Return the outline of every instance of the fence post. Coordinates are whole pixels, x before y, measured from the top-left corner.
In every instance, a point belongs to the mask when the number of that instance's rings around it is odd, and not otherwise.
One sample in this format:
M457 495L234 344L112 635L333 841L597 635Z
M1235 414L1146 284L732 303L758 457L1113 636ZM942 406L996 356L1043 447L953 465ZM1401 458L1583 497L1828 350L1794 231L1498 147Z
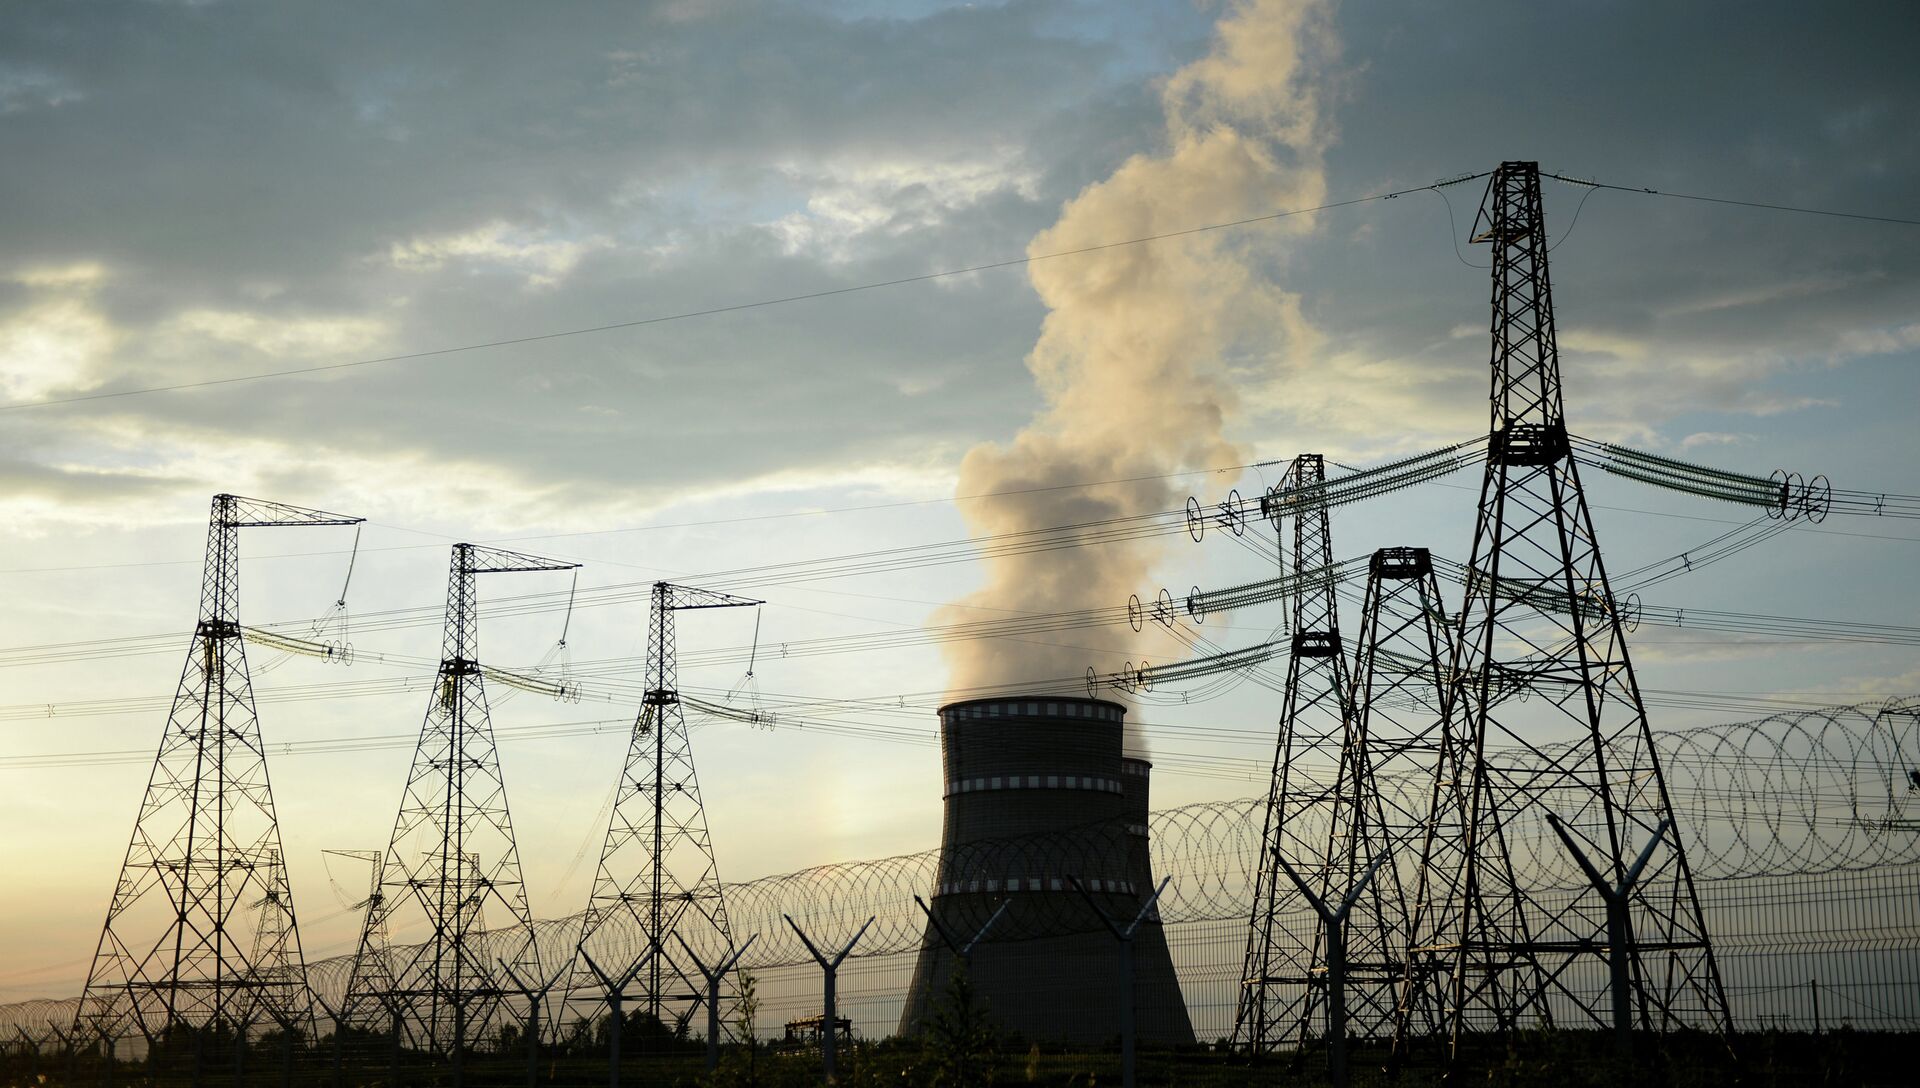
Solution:
M1121 1036L1122 1088L1136 1088L1135 1024L1135 991L1133 983L1133 959L1132 942L1138 926L1149 914L1171 881L1171 876L1165 878L1123 930L1092 897L1078 877L1069 876L1069 880L1096 915L1120 944Z
M972 950L1006 911L1012 900L1002 900L1000 906L964 945L960 944L923 899L916 893L914 900L947 946L965 964L970 966Z
M28 1035L23 1028L15 1027L16 1034L20 1037L23 1049L20 1053L27 1058L26 1079L29 1084L38 1083L39 1047L38 1042Z
M65 1081L67 1085L77 1085L76 1068L76 1056L75 1039L56 1026L49 1024L49 1029L62 1044L65 1073Z
M624 987L632 981L641 965L638 961L629 968L627 972L616 981L601 970L584 949L584 944L577 947L578 954L607 990L607 998L612 1018L610 1029L610 1088L620 1088L621 1040L624 1030L623 1004L624 1000Z
M1822 1034L1822 1027L1819 1002L1819 991L1817 979L1809 979L1808 986L1812 1001L1812 1006L1814 1029L1814 1033L1817 1037Z
M390 1082L395 1085L401 1084L401 1061L402 1057L401 1038L401 1025L402 1017L398 1005L389 1003L388 1008L390 1016Z
M1346 927L1352 909L1381 866L1391 854L1383 850L1372 862L1336 908L1329 907L1277 851L1275 859L1319 917L1324 928L1327 963L1328 1011L1328 1071L1335 1088L1345 1088L1348 1083L1347 1057L1346 952Z
M1629 897L1640 876L1671 825L1671 819L1663 819L1637 859L1628 869L1617 887L1611 884L1587 858L1556 815L1548 812L1546 820L1606 905L1608 954L1617 1057L1623 1062L1631 1062L1633 1048L1631 1002L1632 993L1631 968L1637 958L1632 936Z
M27 1035L23 1028L16 1027L16 1033L22 1041L22 1053L27 1059L26 1082L30 1084L38 1083L38 1071L40 1052L38 1041Z
M962 944L917 893L913 898L943 942L953 953L961 966L971 973L971 957L974 948L1006 911L1011 904L1011 900L1003 899L997 909L969 940Z
M344 1027L345 1006L336 1009L317 994L313 994L314 1000L334 1023L333 1040L333 1065L332 1088L344 1088L343 1049L344 1041L343 1037Z
M835 1062L837 1034L836 991L837 969L874 921L876 916L870 916L854 936L830 961L824 956L790 916L783 914L784 918L822 968L824 977L823 991L825 1008L822 1041L822 1051L825 1076L827 1084L836 1083L836 1066Z
M527 1036L527 1088L533 1088L537 1084L541 1042L540 1033L540 1006L545 995L544 991L529 995L530 1005L526 1030Z
M243 1019L235 1022L234 1054L234 1081L236 1085L244 1085L246 1081L246 1066L248 1035L251 1021Z
M757 933L750 936L746 942L719 963L715 968L709 969L676 930L673 935L705 980L707 987L705 999L708 1011L708 1023L706 1052L706 1070L711 1073L716 1070L718 1062L719 1008L719 994L720 984L724 977L738 962L757 937Z
M268 1008L268 1015L281 1030L281 1088L291 1088L293 1076L293 1061L295 1022L293 1018L285 1015L278 1009Z
M560 971L538 988L533 987L520 977L514 969L503 960L497 960L501 968L522 994L529 998L530 1006L526 1025L527 1043L527 1088L533 1088L537 1081L540 1052L540 1005L551 990L567 972L568 967L562 967Z

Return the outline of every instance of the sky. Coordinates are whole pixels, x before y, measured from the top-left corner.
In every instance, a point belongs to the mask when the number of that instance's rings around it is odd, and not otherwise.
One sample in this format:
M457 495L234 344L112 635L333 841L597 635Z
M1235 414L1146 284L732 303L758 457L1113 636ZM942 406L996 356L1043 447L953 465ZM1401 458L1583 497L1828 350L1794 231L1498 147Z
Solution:
M1128 593L1253 581L1272 565L1215 535L1003 564L964 562L791 582L772 565L901 548L1259 492L1301 451L1360 466L1485 432L1486 250L1466 241L1483 181L1089 254L1048 255L1418 187L1515 159L1617 186L1897 218L1920 218L1920 92L1902 5L1323 2L755 3L683 1L632 5L12 5L0 26L0 533L5 697L0 703L0 1001L74 994L82 982L195 616L208 496L225 491L367 517L361 530L246 530L242 619L303 630L347 591L354 665L251 654L308 957L349 951L365 872L320 851L384 846L426 700L449 544L472 540L582 563L572 615L567 574L483 579L482 602L539 593L541 607L483 619L483 656L503 666L593 669L637 687L650 581L720 582L766 606L684 619L682 684L751 704L860 700L763 726L700 721L693 736L722 875L734 880L933 846L941 819L934 705L978 670L1099 671L1184 652L1153 632L1078 632L976 655L910 638L928 623L1116 605ZM1762 475L1782 468L1872 492L1920 493L1911 416L1920 386L1920 228L1545 182L1569 426L1577 433ZM582 907L633 700L588 678L579 704L495 691L493 716L535 913L550 917ZM1916 534L1904 521L1830 517L1659 587L1659 603L1890 624L1914 614ZM1641 627L1634 656L1648 690L1845 703L1920 690L1911 648L1781 641ZM1134 708L1160 805L1261 794L1279 697L1253 682L1195 702L1164 692ZM1755 513L1602 478L1590 482L1600 539L1615 571L1685 552ZM1475 484L1471 471L1337 514L1336 554L1407 543L1466 558ZM1279 622L1271 607L1207 621L1221 647L1255 644ZM904 646L807 655L806 639L905 633ZM1657 711L1674 728L1744 716L1720 706ZM1026 485L1061 488L1016 499L963 498ZM112 752L54 768L22 757ZM53 662L45 647L72 643L94 656Z

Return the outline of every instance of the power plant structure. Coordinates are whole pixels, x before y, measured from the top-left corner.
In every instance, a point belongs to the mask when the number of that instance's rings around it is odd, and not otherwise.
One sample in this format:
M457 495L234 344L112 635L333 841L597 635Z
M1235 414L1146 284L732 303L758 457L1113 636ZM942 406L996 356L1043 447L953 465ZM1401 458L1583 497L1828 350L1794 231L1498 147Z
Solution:
M1915 645L1920 629L1642 604L1638 591L1831 512L1920 519L1920 497L1834 490L1824 477L1756 477L1584 438L1569 430L1553 318L1539 166L1514 161L1432 187L1490 178L1472 240L1494 247L1490 418L1485 434L1366 469L1300 453L1257 507L1275 527L1276 576L1144 603L1136 595L1123 611L1135 634L1160 623L1194 656L1087 676L1087 686L965 699L940 706L944 824L940 849L723 886L692 753L691 728L714 718L770 726L777 714L679 681L677 613L763 603L716 590L654 582L643 686L622 685L617 658L588 674L608 702L640 698L585 911L536 921L520 862L486 691L493 684L578 701L576 682L481 663L478 575L575 570L576 564L466 543L453 546L438 668L387 850L346 853L374 866L356 951L313 965L304 958L248 660L249 644L347 664L347 645L239 622L240 528L354 526L362 519L224 494L214 496L198 621L82 995L0 1012L31 1057L52 1037L109 1083L124 1060L143 1061L149 1082L231 1063L233 1084L269 1038L282 1047L283 1077L324 1037L316 1006L331 1018L335 1084L353 1047L382 1050L392 1084L424 1065L525 1056L530 1071L555 1041L575 1056L603 1049L616 1085L628 1025L647 1056L679 1054L703 1008L713 1062L727 1015L742 1037L787 1020L788 1038L820 1040L830 1081L836 1032L936 1031L963 979L998 1035L1068 1050L1172 1048L1226 1035L1246 1055L1292 1054L1345 1082L1349 1041L1392 1050L1391 1062L1466 1068L1519 1029L1608 1030L1621 1061L1650 1033L1735 1032L1734 993L1753 1017L1779 1015L1804 977L1817 1035L1825 968L1868 987L1855 946L1779 952L1788 907L1842 908L1899 977L1920 935L1888 941L1879 903L1920 885L1920 854L1888 834L1920 828L1920 707L1905 699L1808 728L1799 717L1681 733L1653 728L1648 715L1677 693L1639 688L1626 641L1639 625ZM1277 690L1280 711L1266 796L1150 812L1151 763L1128 745L1129 702L1157 685L1234 674ZM1759 510L1754 522L1666 560L1610 576L1580 476L1586 470ZM1485 470L1466 561L1418 546L1336 560L1330 512L1472 466ZM927 628L926 642L1118 623L1118 607ZM1199 630L1206 616L1279 603L1280 625L1259 644L1223 650ZM1187 500L1185 533L1245 535L1251 508L1235 491L1211 510ZM780 698L778 714L850 735L844 709L872 702ZM1089 528L1079 524L991 537L997 547L1080 547ZM836 1016L836 971L854 953L869 959L860 1008ZM1126 533L1179 535L1180 510L1092 522ZM860 924L831 962L815 945L817 915ZM1844 872L1864 875L1776 894L1751 881ZM859 635L795 643L810 653L876 645ZM793 995L819 965L825 1010ZM1910 1026L1911 987L1876 1012ZM1359 596L1360 622L1343 636L1340 599ZM1834 795L1848 798L1845 840L1832 838ZM1193 1000L1182 991L1165 928L1171 924ZM596 590L602 604L633 598L633 585ZM777 569L837 570L835 557ZM1154 844L1175 891L1156 882ZM1285 656L1286 679L1259 667Z
M945 793L942 845L928 923L900 1027L903 1034L922 1029L947 994L964 955L968 982L998 1028L1041 1044L1098 1045L1114 1038L1122 1001L1130 1001L1139 1042L1150 1045L1191 1045L1194 1035L1157 911L1150 908L1125 949L1095 910L1124 923L1137 915L1153 892L1148 833L1150 762L1123 754L1126 707L1116 702L1057 694L967 699L940 708ZM1132 987L1121 985L1131 955Z

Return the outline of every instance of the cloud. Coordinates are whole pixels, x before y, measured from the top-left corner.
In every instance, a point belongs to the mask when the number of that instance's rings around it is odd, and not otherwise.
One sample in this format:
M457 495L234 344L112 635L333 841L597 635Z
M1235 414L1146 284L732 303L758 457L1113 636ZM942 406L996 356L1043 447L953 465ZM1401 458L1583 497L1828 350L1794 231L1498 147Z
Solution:
M464 270L498 266L524 275L529 286L548 288L558 285L588 253L611 246L611 240L603 236L574 239L543 237L534 232L520 230L503 221L496 220L471 229L430 236L417 236L390 245L386 259L394 268L413 273L444 271L451 262Z
M0 457L0 514L15 532L40 536L59 529L120 528L177 522L184 511L197 516L207 495L217 491L270 496L299 504L325 507L350 497L356 514L422 523L451 510L461 510L476 532L500 532L535 522L566 523L572 503L565 487L532 488L509 472L481 460L458 462L408 449L312 449L297 438L238 440L219 431L153 426L140 421L120 420L94 423L85 443L75 443L60 453L31 459Z
M1892 354L1909 351L1920 346L1920 323L1908 323L1899 325L1847 330L1839 336L1834 353L1837 358Z
M120 339L110 322L82 295L40 300L0 319L0 392L9 400L30 400L54 394L82 391L96 387L102 382L108 358Z
M1634 12L1583 27L1582 48L1564 50L1564 21L1492 18L1472 37L1439 11L1339 7L1299 25L1342 57L1309 56L1311 109L1297 109L1286 40L1210 38L1212 9L1054 2L852 16L829 5L594 9L560 21L515 5L468 7L456 28L433 7L371 16L312 7L187 9L131 3L105 21L53 6L9 11L0 64L61 101L5 114L12 166L0 179L0 238L20 291L0 303L10 334L39 346L8 368L7 396L185 381L548 332L914 275L1013 256L1071 200L1153 144L1217 175L1206 184L1130 167L1160 191L1059 244L1214 222L1228 214L1256 144L1281 169L1325 179L1285 197L1352 196L1526 155L1604 179L1869 211L1899 209L1915 167L1911 70L1865 17L1824 19L1822 41L1845 42L1846 64L1760 63L1806 30L1792 6L1756 4L1744 34L1710 57L1634 33ZM377 447L478 465L532 495L563 481L587 494L644 498L875 461L915 469L926 451L1010 439L1027 417L1005 395L1045 316L1032 290L1094 292L1062 263L1055 286L995 272L798 306L354 372L351 379L221 387L186 396L96 402L92 412L240 444L274 438L319 457ZM1887 232L1612 192L1586 195L1553 183L1547 197L1575 427L1641 439L1694 412L1779 416L1826 400L1795 379L1854 359L1913 350L1920 256ZM1229 233L1220 252L1289 290L1221 320L1273 329L1266 345L1237 344L1218 360L1224 442L1277 457L1313 447L1357 455L1459 437L1484 426L1486 272L1457 264L1439 200L1383 202ZM1770 64L1771 110L1730 116L1651 77L1592 102L1624 56L1646 73L1692 71L1753 95ZM1491 104L1460 67L1482 49L1514 58L1534 93ZM1035 380L1058 384L1068 332L1049 330ZM50 448L89 436L77 410L43 425ZM1463 231L1477 192L1449 189ZM1742 427L1687 419L1686 433ZM1129 264L1075 260L1098 275ZM1761 172L1770 161L1826 164Z
M1335 114L1348 136L1328 154L1329 192L1341 198L1399 188L1516 159L1628 187L1869 214L1909 215L1911 180L1920 170L1914 118L1897 104L1920 101L1920 79L1881 31L1895 9L1884 4L1833 15L1778 1L1748 5L1740 33L1729 36L1708 8L1676 13L1670 26L1647 5L1532 11L1516 19L1506 5L1472 2L1452 9L1343 7L1336 18L1350 73ZM1920 257L1906 228L1548 182L1544 190L1570 422L1578 429L1649 434L1698 413L1774 417L1825 401L1805 380L1875 349L1912 350L1896 332L1920 304ZM1327 233L1309 240L1297 261L1315 272L1307 312L1346 359L1373 359L1430 388L1444 414L1485 405L1487 273L1487 249L1467 240L1482 182L1445 190L1326 214ZM1488 54L1513 62L1496 81L1466 74ZM1439 358L1467 380L1439 386L1421 372ZM1312 426L1281 411L1270 419L1273 432ZM1394 426L1426 430L1427 414L1390 415ZM1623 63L1642 75L1622 84Z
M1695 432L1684 436L1679 443L1680 448L1684 450L1717 446L1740 445L1752 442L1756 436L1750 434L1740 433L1712 432Z
M429 11L379 13L377 26L316 8L184 10L131 4L113 21L76 22L61 10L14 11L12 40L80 92L57 125L13 125L8 138L24 169L0 176L0 243L42 288L90 293L58 312L10 308L45 344L7 389L16 399L64 389L165 385L519 337L895 278L1011 256L1092 173L1103 173L1161 123L1137 74L1116 67L1118 25L1092 36L1045 6L960 7L907 18L846 18L798 7L599 10L558 21L512 6L463 9L457 30ZM330 378L211 387L191 394L94 402L38 424L74 444L99 439L83 416L242 450L270 442L322 462L373 449L473 466L519 495L566 490L609 512L797 472L816 478L871 462L918 474L928 454L1000 430L1000 386L1039 317L1029 289L1014 272L947 279L932 286L353 371ZM1159 25L1172 50L1184 40L1176 19Z
M341 316L321 318L299 317L232 310L194 309L177 314L153 330L154 337L184 341L175 351L184 353L208 341L245 348L270 357L340 355L372 349L389 330L388 322L372 317Z
M1091 480L1158 475L1197 465L1234 463L1243 455L1226 433L1238 414L1241 374L1270 375L1313 340L1295 295L1275 285L1271 237L1258 247L1211 232L1033 264L1028 273L1048 311L1028 360L1044 408L1011 442L977 446L962 461L959 490L971 494L1029 490ZM1325 192L1319 161L1329 136L1320 112L1318 69L1330 50L1323 6L1312 2L1263 0L1235 5L1221 18L1211 52L1168 78L1164 91L1165 150L1131 156L1113 174L1081 191L1028 247L1032 255L1078 250L1112 240L1162 234L1195 224L1196 214L1227 220L1317 203ZM985 585L949 610L995 609L1042 613L1069 612L1116 603L1143 584L1159 552L1153 542L1135 542L993 558L984 564ZM1017 533L1053 526L1093 523L1169 509L1179 501L1170 484L1116 485L972 503L964 509L969 527L978 535ZM1058 683L1087 669L1086 650L985 641L946 644L954 694L996 685ZM1281 230L1297 234L1310 225L1302 220Z
M59 73L30 65L0 63L0 115L42 108L55 108L82 100L83 94Z
M786 214L769 225L788 256L812 253L831 261L846 261L855 255L852 244L873 234L895 237L920 234L948 223L956 213L997 195L1008 194L1029 202L1038 198L1038 173L1023 161L1023 148L1011 146L989 149L979 156L936 159L863 159L787 165L778 168L792 187L807 194L804 209Z
M107 277L107 271L100 263L89 261L81 261L57 266L37 266L24 268L14 274L13 281L22 285L37 288L83 288L95 286Z

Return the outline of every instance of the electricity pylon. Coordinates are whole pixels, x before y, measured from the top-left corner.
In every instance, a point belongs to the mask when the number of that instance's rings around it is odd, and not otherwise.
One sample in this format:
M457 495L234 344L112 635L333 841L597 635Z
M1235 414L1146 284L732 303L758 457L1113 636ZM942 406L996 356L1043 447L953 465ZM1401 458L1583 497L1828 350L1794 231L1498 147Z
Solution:
M1337 744L1350 718L1346 665L1339 624L1323 457L1304 453L1293 460L1279 485L1262 499L1262 513L1273 520L1284 542L1288 517L1293 521L1291 569L1284 572L1298 588L1291 602L1291 649L1255 881L1234 1038L1236 1045L1255 1053L1272 1050L1307 1017L1316 929L1282 863L1321 872L1324 843L1311 839L1301 816L1330 798L1325 784L1308 780L1294 765L1299 754Z
M212 501L198 622L86 983L75 1026L107 1039L136 1032L150 1039L172 1028L203 1029L248 1021L259 1015L311 1027L305 972L289 893L282 889L287 938L257 945L248 930L251 906L281 880L281 840L239 619L239 532L240 528L357 525L362 519L220 493Z
M299 992L306 986L304 966L299 957L289 878L280 850L270 850L266 865L266 890L260 899L251 905L258 911L250 962L264 989ZM243 1022L265 1017L290 1030L295 1026L293 1011L276 1007L273 1003L266 1003L243 1018ZM301 1020L310 1015L311 1006L302 1001Z
M1414 936L1414 946L1449 950L1452 962L1447 1002L1453 1048L1472 1032L1507 1029L1524 1020L1583 1027L1608 1026L1626 1046L1632 1027L1657 1030L1683 1024L1730 1033L1727 1003L1592 522L1568 439L1557 351L1538 167L1533 162L1506 162L1492 175L1472 239L1493 246L1492 387L1489 449L1452 670L1468 785L1462 847L1453 854L1454 871L1435 873L1436 891L1459 896L1457 910ZM1560 863L1561 880L1514 874L1505 852L1517 834L1528 834L1546 864ZM1612 979L1582 958L1598 955L1611 969Z
M1301 1045L1322 1041L1342 1054L1348 1038L1378 1040L1394 1037L1410 1018L1423 1030L1434 1025L1431 1000L1402 1007L1412 909L1402 874L1414 874L1430 821L1427 788L1437 767L1453 763L1446 665L1451 647L1430 553L1422 547L1381 548L1371 555L1334 787L1327 800L1326 840L1319 865L1283 855L1289 879L1320 917L1303 1011L1298 1020Z
M1420 860L1437 849L1457 851L1459 838L1443 839L1433 820L1429 787L1440 788L1457 772L1446 669L1451 655L1450 633L1429 551L1422 547L1379 548L1371 557L1362 615L1356 641L1349 727L1342 747L1330 822L1328 894L1354 898L1341 946L1345 958L1341 972L1349 1031L1369 1039L1384 1039L1411 1028L1422 1033L1435 1028L1433 1003L1423 990L1403 1004L1409 965L1408 939L1416 913L1427 905L1420 886L1410 898L1404 877L1420 872ZM1432 969L1423 964L1418 977L1424 982Z
M478 652L477 576L482 574L570 570L579 565L463 543L452 548L442 656L389 845L379 869L380 889L368 906L345 1005L363 1019L383 1024L382 1012L400 1022L415 1048L456 1057L493 1022L513 984L501 975L501 962L522 978L539 977L538 952L486 698ZM505 914L487 929L487 908ZM383 956L379 945L390 938L396 944Z
M586 961L587 955L614 977L632 976L639 1013L662 1025L684 1026L706 992L703 972L684 952L689 947L709 961L722 958L732 950L732 938L677 682L676 613L691 610L756 606L763 602L659 581L653 585L643 706L637 715L583 923L568 990L571 1000L583 1004L600 999L598 978Z
M356 1002L393 991L393 983L390 947L381 909L384 900L383 877L385 854L379 850L328 849L325 854L365 861L369 866L369 883L367 896L347 909L362 911L362 932L349 968L348 977L340 1008L333 1010L341 1021L364 1022L371 1019L364 1011L356 1008Z

